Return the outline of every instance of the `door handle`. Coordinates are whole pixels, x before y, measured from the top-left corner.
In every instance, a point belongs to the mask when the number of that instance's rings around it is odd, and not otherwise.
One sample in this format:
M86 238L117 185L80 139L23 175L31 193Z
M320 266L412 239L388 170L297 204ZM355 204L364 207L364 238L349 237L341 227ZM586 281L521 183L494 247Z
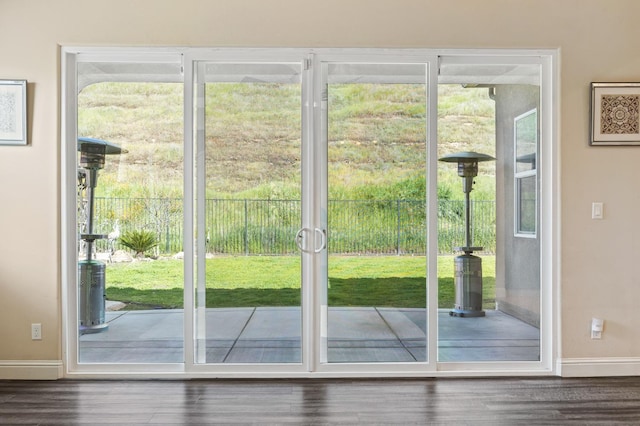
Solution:
M297 246L300 251L307 253L312 252L304 248L306 247L305 240L305 234L312 232L310 228L303 227L298 230L295 237L295 241ZM314 240L314 246L313 253L319 253L326 248L327 240L326 235L326 231L318 228L314 228L313 230L316 237L319 236L320 246L318 247L317 243L317 239Z
M310 231L310 229L308 228L303 227L298 230L295 237L295 241L297 246L299 250L303 252L307 252L304 247L305 245L305 233Z
M314 248L314 253L319 253L326 248L327 242L326 234L326 230L317 228L314 228L314 232L316 236L319 234L321 243L320 247L318 249L317 244ZM315 241L314 239L314 243L315 245Z

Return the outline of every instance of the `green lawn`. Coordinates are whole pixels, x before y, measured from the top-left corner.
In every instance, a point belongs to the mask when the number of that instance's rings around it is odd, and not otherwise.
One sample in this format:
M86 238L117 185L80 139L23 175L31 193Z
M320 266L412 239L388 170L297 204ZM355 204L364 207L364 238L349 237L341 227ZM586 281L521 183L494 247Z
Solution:
M425 258L408 256L329 256L329 282L328 297L330 306L370 306L425 307L426 296L425 275ZM276 306L294 306L300 304L300 271L299 258L294 256L241 256L237 257L218 257L206 260L207 296L207 307ZM183 262L178 260L137 261L129 264L108 264L106 275L107 299L129 303L129 309L142 308L178 308L183 306ZM439 308L452 308L454 301L453 256L439 256L438 264ZM483 307L490 309L495 306L495 256L483 256Z

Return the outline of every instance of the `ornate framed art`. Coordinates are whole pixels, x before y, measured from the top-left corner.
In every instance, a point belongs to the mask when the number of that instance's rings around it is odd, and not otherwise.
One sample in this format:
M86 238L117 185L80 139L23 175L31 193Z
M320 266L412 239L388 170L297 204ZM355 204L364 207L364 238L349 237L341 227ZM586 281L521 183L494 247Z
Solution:
M600 83L592 82L591 87L591 145L640 145L640 83Z

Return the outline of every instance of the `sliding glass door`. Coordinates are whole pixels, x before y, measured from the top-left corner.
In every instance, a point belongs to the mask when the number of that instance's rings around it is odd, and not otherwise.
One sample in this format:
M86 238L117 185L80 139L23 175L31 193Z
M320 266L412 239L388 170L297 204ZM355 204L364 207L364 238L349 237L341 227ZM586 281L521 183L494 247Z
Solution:
M256 63L197 62L196 71L196 148L197 193L195 325L196 329L196 345L195 362L200 363L302 363L301 267L301 251L296 242L296 234L301 239L307 236L302 229L302 210L301 165L302 146L301 81L302 61L295 63L264 62Z
M256 63L204 61L195 64L196 215L195 358L198 364L267 364L302 363L305 350L307 367L334 364L427 362L427 228L426 203L427 139L427 64L335 62L313 57L292 63L262 61ZM316 326L316 334L302 323L305 316Z
M326 151L326 198L321 210L326 211L327 247L327 279L321 282L323 303L326 307L326 343L322 357L328 363L427 362L427 260L426 172L427 168L427 64L331 62L322 64L323 82L327 96L327 110L322 124L327 136L322 142Z
M183 180L183 88L179 54L165 54L148 59L144 57L102 57L79 55L76 71L77 103L75 128L67 142L71 148L75 195L75 218L73 262L77 264L77 291L70 308L78 326L72 330L72 336L77 336L77 358L79 363L94 364L156 364L184 362L183 304L184 284L182 251Z
M476 52L435 52L424 50L292 49L197 49L109 51L93 49L88 53L65 51L64 212L66 318L70 372L172 372L187 376L234 375L438 374L443 371L548 371L552 364L552 282L553 191L550 56L523 53L489 56Z
M539 226L538 177L541 133L538 115L542 100L542 75L540 63L533 61L513 61L508 58L445 58L441 59L438 92L438 158L446 161L439 161L438 173L439 183L439 276L441 301L438 325L438 359L440 363L507 362L537 362L541 360L541 235ZM477 166L473 177L464 178L459 165L474 158Z

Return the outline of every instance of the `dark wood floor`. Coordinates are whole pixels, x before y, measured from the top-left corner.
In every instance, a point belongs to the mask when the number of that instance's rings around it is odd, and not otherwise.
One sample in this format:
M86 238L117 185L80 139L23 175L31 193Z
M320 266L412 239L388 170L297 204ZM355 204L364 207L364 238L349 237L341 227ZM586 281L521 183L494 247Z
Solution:
M580 424L640 424L640 377L573 379L549 378L462 379L364 379L254 380L96 381L64 380L48 382L30 381L0 381L0 424L57 425L150 424L392 424L467 425L503 425L524 424L535 425Z

